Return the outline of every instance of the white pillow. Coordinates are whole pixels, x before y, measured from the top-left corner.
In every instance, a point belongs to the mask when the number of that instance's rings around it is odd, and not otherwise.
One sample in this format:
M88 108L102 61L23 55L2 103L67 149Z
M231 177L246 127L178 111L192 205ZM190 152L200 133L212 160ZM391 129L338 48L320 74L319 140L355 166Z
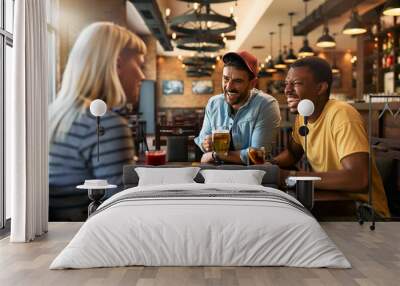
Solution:
M201 173L205 180L205 183L229 183L242 184L257 185L261 185L262 181L265 171L261 170L213 170L202 170Z
M196 167L164 168L152 168L138 167L134 169L137 173L139 178L138 186L159 185L172 184L176 184L195 183L194 179L201 168Z

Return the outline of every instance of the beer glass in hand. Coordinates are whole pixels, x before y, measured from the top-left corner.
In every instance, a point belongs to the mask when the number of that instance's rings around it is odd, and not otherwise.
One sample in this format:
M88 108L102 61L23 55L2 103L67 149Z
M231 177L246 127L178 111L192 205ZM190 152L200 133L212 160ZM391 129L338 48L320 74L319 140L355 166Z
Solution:
M252 164L256 165L259 164L264 164L265 162L265 148L263 147L256 148L252 147L249 147L248 151L249 163Z
M230 134L228 129L226 128L221 127L221 128L214 129L212 133L213 151L214 151L219 155L223 155L227 156L228 154L230 143Z

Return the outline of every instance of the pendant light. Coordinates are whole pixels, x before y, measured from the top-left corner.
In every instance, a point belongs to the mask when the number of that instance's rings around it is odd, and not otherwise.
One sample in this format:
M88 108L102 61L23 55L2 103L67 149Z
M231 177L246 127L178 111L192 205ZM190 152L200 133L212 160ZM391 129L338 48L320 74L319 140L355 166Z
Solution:
M316 44L318 47L323 48L332 48L336 46L336 44L335 40L329 33L329 29L327 23L325 25L324 23L323 34L318 40Z
M332 74L339 74L340 72L340 70L338 66L337 67L336 58L336 51L333 51L333 63L331 68Z
M334 62L331 69L332 70L332 74L339 74L340 72L340 71L335 62Z
M279 23L278 25L279 29L279 54L275 63L274 67L277 69L285 69L287 66L284 61L283 59L282 52L281 38L282 34L282 26L284 25L283 23Z
M289 50L287 55L284 61L288 64L294 63L297 59L297 57L294 53L293 48L292 36L293 38L293 30L292 19L295 14L294 12L289 12L288 14L290 18L290 35Z
M312 56L314 55L314 51L313 50L309 45L308 39L307 38L307 34L304 36L303 45L299 51L298 55L300 59L308 56ZM307 16L307 2L310 0L302 0L304 1L305 9L305 19Z
M383 10L383 14L387 16L400 16L400 0L387 0L385 4Z
M324 23L323 32L322 36L318 39L316 45L321 48L332 48L336 46L336 43L334 38L329 34L329 30L327 20L327 18ZM326 0L325 0L325 4L326 4ZM322 16L324 16L323 14Z
M278 70L274 67L273 54L273 35L275 34L274 32L270 32L270 56L269 60L266 65L266 72L270 73L274 73Z
M361 18L355 9L354 11L353 9L351 17L349 21L344 27L342 33L348 35L359 35L363 34L367 32L367 30L365 26L362 22Z

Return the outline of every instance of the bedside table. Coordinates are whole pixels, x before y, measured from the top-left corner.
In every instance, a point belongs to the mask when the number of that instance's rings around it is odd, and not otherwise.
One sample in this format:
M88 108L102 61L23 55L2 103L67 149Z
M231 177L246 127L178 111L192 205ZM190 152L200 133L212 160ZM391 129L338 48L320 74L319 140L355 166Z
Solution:
M106 189L116 188L118 186L114 185L109 185L106 180L85 180L85 184L84 185L80 185L75 188L80 189L87 189L88 193L88 196L91 201L91 202L88 207L88 217L97 210L98 207L100 206L105 195Z

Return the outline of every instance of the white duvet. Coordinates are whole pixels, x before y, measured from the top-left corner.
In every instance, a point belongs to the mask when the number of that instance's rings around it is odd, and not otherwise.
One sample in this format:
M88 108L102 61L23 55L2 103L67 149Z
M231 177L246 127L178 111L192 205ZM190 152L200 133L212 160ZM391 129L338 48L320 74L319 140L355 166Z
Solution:
M136 187L120 192L102 204L98 210L103 210L89 218L72 240L50 265L50 269L106 267L135 265L156 266L278 266L351 268L350 264L313 217L297 207L280 201L241 197L204 197L144 198L136 200L126 200L113 204L119 198L134 192L182 190L205 192L211 189L219 191L263 191L271 195L300 204L290 196L278 190L261 186L224 184L181 184L175 185Z

